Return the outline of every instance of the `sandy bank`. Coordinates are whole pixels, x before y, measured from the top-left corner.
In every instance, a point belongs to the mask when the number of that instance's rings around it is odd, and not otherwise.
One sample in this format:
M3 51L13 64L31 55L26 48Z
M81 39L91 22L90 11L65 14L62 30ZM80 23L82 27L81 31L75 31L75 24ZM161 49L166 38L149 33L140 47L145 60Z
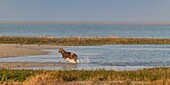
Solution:
M56 49L60 47L53 45L40 45L42 46L34 45L24 45L20 46L19 44L0 44L0 58L15 57L24 56L39 55L43 55L48 54L48 51L44 51L42 50L49 49Z

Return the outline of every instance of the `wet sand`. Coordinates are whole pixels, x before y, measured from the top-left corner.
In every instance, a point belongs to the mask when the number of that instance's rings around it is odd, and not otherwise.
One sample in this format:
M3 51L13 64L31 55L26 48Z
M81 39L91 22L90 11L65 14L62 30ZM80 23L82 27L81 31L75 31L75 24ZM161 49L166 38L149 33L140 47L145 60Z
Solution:
M25 56L40 55L45 55L49 53L50 52L44 50L51 49L55 49L59 48L59 46L51 45L40 45L42 46L34 45L24 45L20 46L19 44L0 44L0 58L16 57Z

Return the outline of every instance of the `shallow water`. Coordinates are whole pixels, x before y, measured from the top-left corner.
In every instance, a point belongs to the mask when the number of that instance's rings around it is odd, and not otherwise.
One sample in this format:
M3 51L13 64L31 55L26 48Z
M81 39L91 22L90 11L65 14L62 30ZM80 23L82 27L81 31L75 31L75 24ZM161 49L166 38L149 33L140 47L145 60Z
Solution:
M67 51L73 52L77 54L79 58L80 63L76 64L70 64L69 66L63 65L62 67L62 64L68 63L67 61L63 60L61 62L61 66L57 66L41 67L29 67L24 69L49 69L47 70L56 69L64 69L62 70L71 69L77 69L79 70L84 69L89 70L102 69L125 70L133 70L145 68L160 67L165 66L169 67L170 65L170 45L105 45L103 46L78 46L66 48L64 49ZM1 57L0 62L56 62L56 65L61 57L61 56L58 52L57 54L58 49L54 49L53 51L52 49L49 55L41 55L25 57L7 58L2 58Z

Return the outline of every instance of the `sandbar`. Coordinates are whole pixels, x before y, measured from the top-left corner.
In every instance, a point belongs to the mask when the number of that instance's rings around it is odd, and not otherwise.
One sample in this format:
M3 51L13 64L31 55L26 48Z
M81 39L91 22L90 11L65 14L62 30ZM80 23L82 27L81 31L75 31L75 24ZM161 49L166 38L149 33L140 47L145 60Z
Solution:
M22 46L18 44L0 44L0 58L5 58L14 57L18 57L23 56L21 57L25 56L40 55L45 55L49 53L48 51L45 50L51 49L55 49L59 48L59 46L53 45L40 45L42 46L34 45L22 45Z

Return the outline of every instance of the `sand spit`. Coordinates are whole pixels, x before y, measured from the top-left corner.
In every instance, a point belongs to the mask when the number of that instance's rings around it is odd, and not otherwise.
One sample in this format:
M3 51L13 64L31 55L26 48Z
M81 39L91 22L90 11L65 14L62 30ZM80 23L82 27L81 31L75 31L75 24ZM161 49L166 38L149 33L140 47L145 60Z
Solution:
M16 57L22 56L26 56L39 55L43 55L48 54L48 51L44 51L44 50L49 49L55 49L59 48L59 46L51 45L40 45L42 46L34 45L22 45L22 46L18 44L0 44L0 58Z

